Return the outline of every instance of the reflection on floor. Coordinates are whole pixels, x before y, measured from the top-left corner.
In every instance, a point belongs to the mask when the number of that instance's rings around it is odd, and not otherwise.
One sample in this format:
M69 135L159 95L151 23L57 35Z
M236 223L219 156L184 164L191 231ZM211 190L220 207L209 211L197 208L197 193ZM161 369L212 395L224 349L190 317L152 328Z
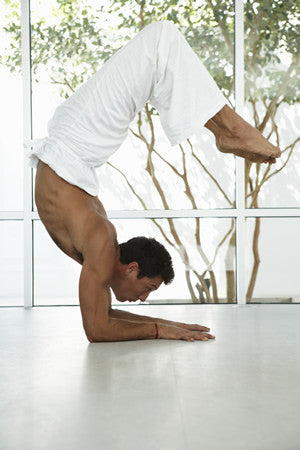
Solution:
M298 450L300 445L299 409L300 399L300 305L188 305L164 306L143 305L120 307L135 313L190 323L198 323L208 326L216 337L215 341L189 343L184 341L150 340L89 344L82 330L79 307L37 308L28 311L21 308L0 308L0 345L1 365L0 388L0 448L7 450L173 450L195 450L202 449L227 450Z

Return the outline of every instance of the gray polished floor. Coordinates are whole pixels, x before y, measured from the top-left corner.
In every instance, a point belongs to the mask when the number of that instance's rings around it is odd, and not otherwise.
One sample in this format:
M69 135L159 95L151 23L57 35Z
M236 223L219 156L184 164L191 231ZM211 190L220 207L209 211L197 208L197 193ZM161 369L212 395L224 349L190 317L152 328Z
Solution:
M1 450L170 450L236 450L300 450L300 305L253 305L249 306L219 305L154 306L142 305L123 308L131 312L207 325L216 336L216 341L195 342L156 340L89 344L82 330L80 312L78 307L37 308L30 310L11 308L0 309L0 444Z

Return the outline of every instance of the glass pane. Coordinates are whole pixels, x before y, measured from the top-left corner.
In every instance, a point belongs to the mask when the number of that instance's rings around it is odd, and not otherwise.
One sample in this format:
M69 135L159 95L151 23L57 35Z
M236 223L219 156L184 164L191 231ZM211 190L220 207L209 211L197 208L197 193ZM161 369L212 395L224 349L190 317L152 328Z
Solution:
M248 284L247 289L247 303L300 303L300 290L299 267L300 242L299 238L300 218L248 218L246 226L247 228L247 241L246 254L247 268L246 279Z
M0 220L0 287L0 306L24 306L24 271L23 228L23 221L8 221Z
M169 224L167 219L124 219L112 220L117 230L119 244L135 236L144 235L150 237L154 237L166 246L173 259L175 274L175 279L170 285L162 286L147 299L148 303L220 303L235 302L235 225L233 219L199 219L199 223L194 219L170 219ZM78 304L78 285L81 266L66 255L54 244L40 221L35 221L34 225L35 271L35 305ZM176 232L178 237L178 243L174 244ZM120 304L113 297L113 304ZM196 242L195 234L200 241ZM169 240L168 244L163 235Z
M20 1L12 2L1 2L0 7L0 96L1 100L0 111L1 134L0 135L0 210L7 211L23 210L23 169L24 161L22 139L22 125L23 121L22 114L22 91L21 62L20 51L21 47L20 32Z
M235 291L235 223L233 219L227 218L203 218L199 219L125 219L112 220L117 230L119 244L135 236L142 236L153 237L163 244L172 256L175 274L173 282L169 285L163 285L148 297L147 302L151 304L164 303L170 304L183 303L231 303L236 302ZM119 304L115 299L114 304Z
M300 132L299 81L296 71L298 63L297 54L299 46L298 36L295 30L297 19L297 2L288 0L283 2L276 2L246 1L245 6L245 80L247 109L248 114L247 120L257 127L273 144L279 146L283 153L277 163L269 168L267 164L255 165L246 164L247 207L300 207L300 165L299 138Z
M220 153L216 148L213 135L205 128L191 139L191 145L186 141L182 147L171 147L160 125L156 110L149 105L150 112L156 138L155 151L152 156L156 179L150 176L146 169L148 154L147 146L135 134L142 132L149 139L151 126L144 109L141 114L141 129L138 124L139 116L133 121L129 135L121 147L99 171L100 197L107 209L136 209L153 208L157 209L210 208L232 208L235 194L234 157ZM32 18L33 96L33 123L34 137L42 137L47 134L47 123L58 105L100 68L102 64L140 30L140 5L134 2L120 3L117 9L112 1L89 1L61 3L54 0L47 2L31 0ZM144 24L163 19L172 20L210 71L229 101L233 103L233 52L234 18L233 2L223 2L221 6L199 0L196 5L179 2L167 4L147 1L143 7ZM187 171L186 179L184 172L184 157Z
M54 243L47 232L41 221L38 220L34 222L34 256L35 260L34 269L34 302L35 306L44 305L57 305L62 304L69 305L79 304L78 295L78 284L81 267L82 266L63 253Z

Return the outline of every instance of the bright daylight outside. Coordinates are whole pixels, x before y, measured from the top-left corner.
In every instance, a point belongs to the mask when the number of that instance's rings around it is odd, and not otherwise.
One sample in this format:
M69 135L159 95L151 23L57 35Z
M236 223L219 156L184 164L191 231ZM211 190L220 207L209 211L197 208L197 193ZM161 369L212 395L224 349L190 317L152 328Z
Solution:
M170 286L163 287L148 298L148 303L236 303L236 219L228 216L228 210L235 208L235 157L218 152L212 133L204 128L180 145L171 147L161 127L157 110L148 102L132 123L126 140L121 147L98 172L100 187L99 197L107 211L123 211L122 218L113 219L120 243L136 235L152 236L163 243L171 254L174 262L175 280ZM296 21L296 2L288 0L244 1L245 59L245 106L244 117L275 145L281 146L282 157L273 165L245 162L245 198L247 208L274 208L274 216L269 218L251 217L246 220L246 299L248 303L291 303L300 301L300 279L295 270L300 252L299 230L300 217L276 217L276 208L300 208L299 91ZM233 0L163 1L95 1L31 0L32 96L33 139L47 136L47 124L58 105L68 97L119 49L150 22L167 19L173 22L205 65L232 106L235 107L234 76L234 36L235 16ZM0 305L23 305L23 222L4 215L10 212L23 210L22 84L21 63L21 9L19 1L1 0L0 61L1 102L0 167L0 245ZM62 253L51 240L40 220L34 220L34 305L78 304L78 280L81 266ZM183 212L175 217L159 218L134 217L134 211L173 210ZM210 217L186 217L185 211L210 210ZM226 211L227 217L215 217L215 211Z

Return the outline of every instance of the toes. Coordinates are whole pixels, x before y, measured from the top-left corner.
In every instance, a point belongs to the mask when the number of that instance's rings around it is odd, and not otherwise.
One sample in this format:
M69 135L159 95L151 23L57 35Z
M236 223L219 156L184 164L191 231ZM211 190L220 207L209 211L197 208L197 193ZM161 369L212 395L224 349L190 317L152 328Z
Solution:
M272 164L276 163L276 158L273 156L269 157L268 159L263 162L265 163Z
M281 155L281 151L279 147L276 147L272 145L272 152L270 156L274 157L277 158L275 157L280 157Z

